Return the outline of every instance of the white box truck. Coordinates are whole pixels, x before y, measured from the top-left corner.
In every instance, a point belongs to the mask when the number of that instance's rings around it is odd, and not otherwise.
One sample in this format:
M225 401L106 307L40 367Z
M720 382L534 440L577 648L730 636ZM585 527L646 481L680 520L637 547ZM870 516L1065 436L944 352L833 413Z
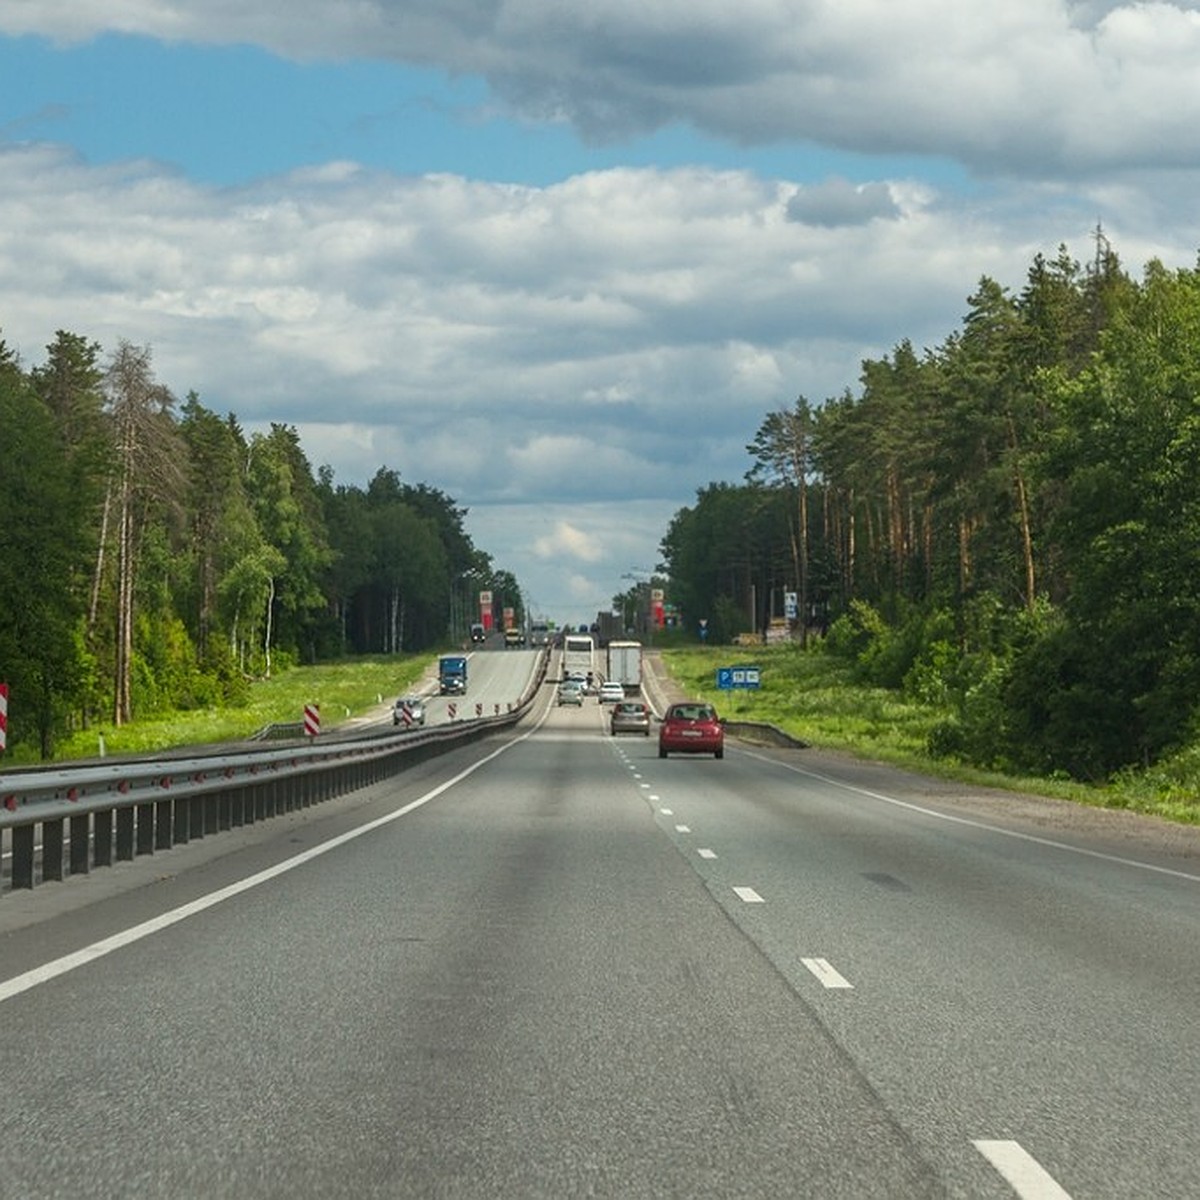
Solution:
M607 680L621 682L627 695L635 695L640 691L642 682L642 644L635 641L610 641L607 648Z

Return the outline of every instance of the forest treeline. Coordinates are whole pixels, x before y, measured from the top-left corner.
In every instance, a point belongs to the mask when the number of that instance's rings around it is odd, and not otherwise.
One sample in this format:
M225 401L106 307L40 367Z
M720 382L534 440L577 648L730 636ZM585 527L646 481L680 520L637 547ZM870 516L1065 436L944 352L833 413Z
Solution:
M903 341L885 358L863 362L860 388L813 406L805 397L765 417L748 451L750 466L742 483L712 483L674 517L661 547L672 593L689 629L706 619L710 641L769 625L787 591L798 593L804 637L820 633L824 649L852 658L866 681L906 690L945 709L929 746L933 753L992 768L1099 780L1197 749L1200 735L1200 271L1148 263L1139 281L1128 274L1100 229L1094 258L1082 266L1061 247L1055 259L1035 258L1018 295L985 277L970 297L959 329L923 353Z
M492 590L498 601L519 608L518 582L473 545L463 526L466 511L435 487L402 482L395 472L381 467L366 488L336 484L329 467L313 472L294 427L278 424L247 437L234 416L219 416L191 392L182 404L154 376L150 350L124 341L105 359L97 342L59 330L42 365L27 370L0 339L0 680L9 684L8 744L34 746L47 757L59 735L98 722L119 726L137 715L236 703L252 681L287 663L314 662L355 654L419 651L464 633L481 589Z

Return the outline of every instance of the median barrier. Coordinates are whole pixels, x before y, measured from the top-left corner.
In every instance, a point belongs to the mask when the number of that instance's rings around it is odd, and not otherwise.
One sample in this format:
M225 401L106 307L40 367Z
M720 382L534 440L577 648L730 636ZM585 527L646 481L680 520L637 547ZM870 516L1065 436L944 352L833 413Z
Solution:
M415 731L332 733L272 745L168 752L162 754L0 773L0 850L11 868L0 877L0 894L88 872L313 805L377 783L413 765L516 723L524 715L544 675L544 662L519 702L495 715Z

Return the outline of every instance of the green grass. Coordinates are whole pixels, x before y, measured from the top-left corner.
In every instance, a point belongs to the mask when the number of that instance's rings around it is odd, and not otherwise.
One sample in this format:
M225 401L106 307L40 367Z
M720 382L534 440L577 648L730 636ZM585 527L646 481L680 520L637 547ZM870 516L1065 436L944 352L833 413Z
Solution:
M167 748L246 738L269 724L301 721L306 703L319 704L322 728L330 728L350 718L363 715L382 700L390 701L416 683L435 659L433 655L401 657L360 658L312 667L293 668L251 685L248 702L240 708L173 713L135 721L119 728L99 724L57 744L55 758L61 760L97 755L102 738L106 754L127 755Z
M790 646L748 648L730 647L664 647L661 654L669 671L689 693L709 700L729 719L769 723L816 747L838 750L950 779L1151 814L1179 823L1200 824L1200 748L1185 752L1168 763L1144 772L1129 772L1101 787L1064 780L1007 776L928 756L925 749L928 732L945 714L886 689L866 687L856 682L846 664L820 652L802 652ZM249 701L241 708L165 714L116 728L99 724L57 744L55 758L60 761L95 756L103 745L106 754L122 755L246 738L269 724L301 721L305 703L319 703L323 728L328 729L410 689L433 664L435 654L421 656L362 658L314 667L293 668L251 685ZM716 687L717 668L751 662L762 668L762 686L757 690L724 691ZM2 764L10 768L34 761L23 747Z
M1059 798L1099 807L1118 808L1154 815L1179 823L1200 824L1200 749L1152 771L1126 774L1100 787L1068 780L1011 776L980 770L961 763L931 757L926 750L928 733L947 714L890 690L865 686L855 681L847 664L818 651L804 652L793 646L765 646L752 649L733 647L663 649L662 658L668 670L688 692L715 704L722 716L735 720L768 722L810 745L882 761L945 779ZM719 690L715 682L718 667L752 663L761 667L761 687L756 690Z

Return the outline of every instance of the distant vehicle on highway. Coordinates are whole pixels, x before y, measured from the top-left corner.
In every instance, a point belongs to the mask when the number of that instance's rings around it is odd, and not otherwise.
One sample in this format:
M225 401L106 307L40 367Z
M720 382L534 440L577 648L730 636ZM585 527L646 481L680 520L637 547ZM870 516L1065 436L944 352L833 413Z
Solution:
M570 705L583 706L584 688L582 681L571 679L566 679L560 683L557 694L557 702L559 706L568 704Z
M439 694L444 695L467 695L468 658L462 655L448 655L440 657L438 666L439 682Z
M600 685L598 699L601 704L614 703L621 701L625 696L624 686L620 682L612 681L606 681Z
M562 666L564 679L574 672L582 672L585 677L593 672L595 668L594 658L595 646L593 638L585 633L569 633L564 637Z
M507 648L519 647L525 644L525 638L523 629L519 627L515 626L505 630L504 635L504 643Z
M648 705L642 701L622 700L613 706L610 722L610 731L613 736L623 733L634 733L649 737L651 726L651 713Z
M426 712L424 700L418 696L403 696L396 700L393 711L393 722L394 726L404 725L410 727L424 726L426 721Z
M636 696L640 690L642 679L642 644L631 640L610 641L607 650L607 677L622 684L629 695Z
M484 643L487 635L485 626L481 623L473 623L470 627L470 635L472 643Z

